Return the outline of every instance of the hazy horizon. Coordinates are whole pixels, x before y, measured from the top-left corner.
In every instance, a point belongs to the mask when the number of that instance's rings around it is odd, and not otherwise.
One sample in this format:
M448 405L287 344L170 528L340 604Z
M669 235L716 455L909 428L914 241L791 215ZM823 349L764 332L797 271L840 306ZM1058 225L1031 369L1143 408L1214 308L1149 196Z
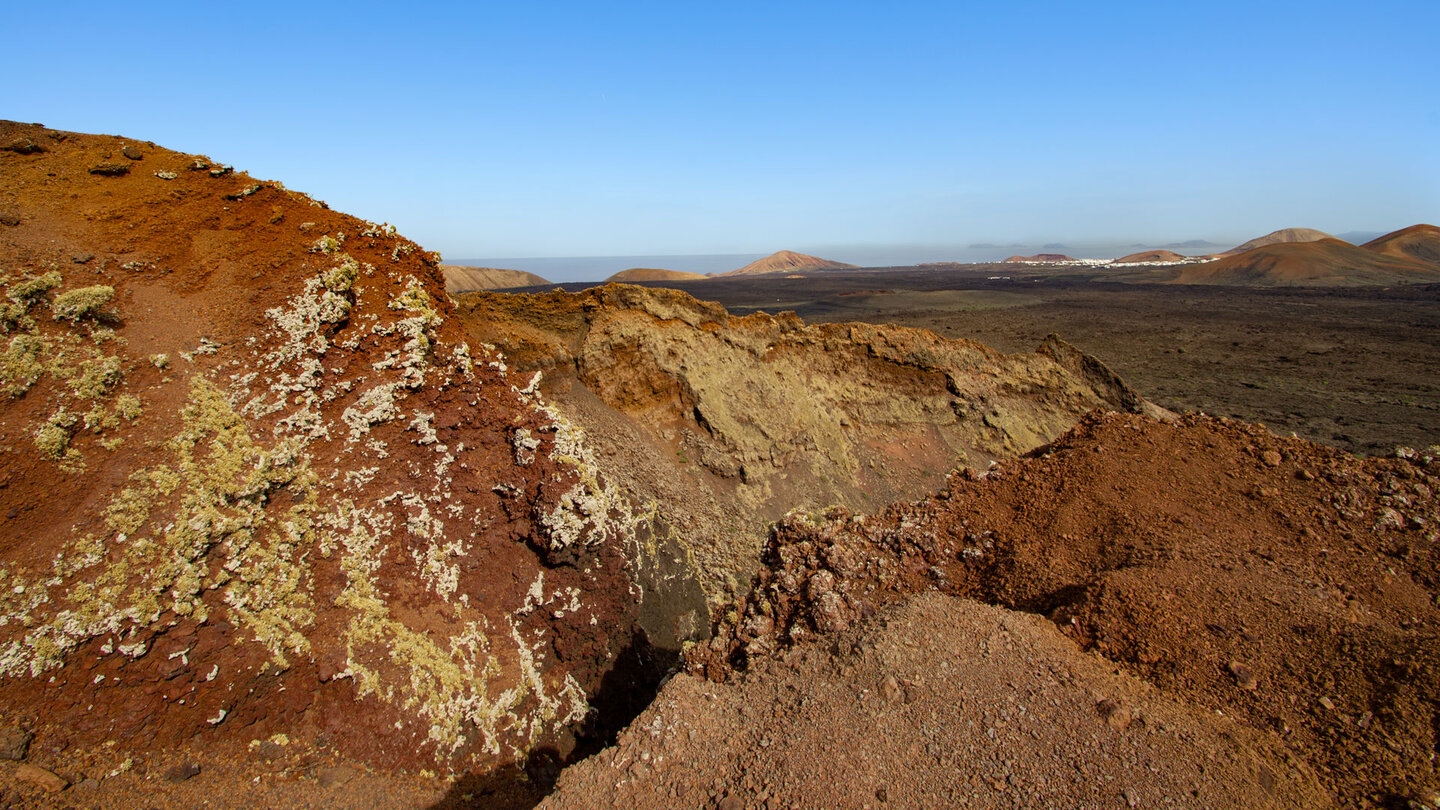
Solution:
M999 261L1013 255L1028 255L1044 252L1060 252L1078 259L1112 259L1144 250L1165 249L1189 256L1203 255L1227 250L1269 231L1265 231L1226 243L1210 241L1207 246L1182 244L1203 239L1172 241L1159 243L1112 241L1077 241L1073 243L930 245L870 245L791 247L782 248L864 267L908 266L932 262L979 263ZM620 271L638 267L654 268L699 273L721 273L736 269L771 254L767 252L569 256L455 257L446 255L442 261L449 264L490 267L531 272L557 283L600 281ZM1335 236L1352 242L1367 241L1384 233L1348 231Z
M177 21L195 18L192 5L164 0L123 9L82 0L60 14L41 4L17 4L0 39L14 65L45 65L10 83L0 115L62 129L116 134L210 157L324 200L334 209L392 225L427 248L452 256L562 256L739 254L832 245L1069 244L1119 234L1241 240L1282 226L1382 232L1440 218L1440 113L1432 103L1440 56L1429 37L1440 23L1440 4L1381 0L1364 8L1323 0L1302 5L1217 2L1195 7L1135 2L970 4L936 2L789 4L421 4L404 10L362 4L257 2L230 6L209 20L239 47L235 59L217 59L213 37L177 35ZM1361 18L1385 22L1382 37L1359 25Z

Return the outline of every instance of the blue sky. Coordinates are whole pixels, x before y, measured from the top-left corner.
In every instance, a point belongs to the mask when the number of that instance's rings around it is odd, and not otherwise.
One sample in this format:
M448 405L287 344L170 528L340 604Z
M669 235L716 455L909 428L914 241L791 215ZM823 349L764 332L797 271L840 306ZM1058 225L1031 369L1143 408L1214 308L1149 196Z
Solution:
M788 3L759 3L134 3L15 4L0 35L7 70L0 115L73 130L121 134L212 157L325 200L339 210L394 225L448 258L839 250L859 246L1210 239L1229 244L1280 227L1384 231L1440 217L1440 49L1433 46L1440 5L1434 2L1304 3L1011 2Z

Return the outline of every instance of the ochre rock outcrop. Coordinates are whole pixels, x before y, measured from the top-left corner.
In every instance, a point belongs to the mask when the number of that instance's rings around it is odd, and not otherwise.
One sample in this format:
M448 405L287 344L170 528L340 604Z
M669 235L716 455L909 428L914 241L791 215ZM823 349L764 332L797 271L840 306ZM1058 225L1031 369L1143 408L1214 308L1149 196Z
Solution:
M944 339L926 330L858 324L806 324L792 314L733 317L722 307L673 290L609 285L579 293L471 294L459 298L460 316L475 341L498 344L515 368L543 373L542 390L596 442L602 467L642 504L651 503L677 532L688 559L676 563L696 571L710 599L722 598L749 579L768 523L791 509L840 504L866 509L931 491L957 463L984 470L994 459L1012 457L1061 435L1085 412L1101 407L1141 411L1149 406L1102 364L1053 338L1035 354L1005 355L974 342Z
M115 762L189 744L217 752L267 740L341 752L382 767L492 768L578 727L614 656L627 642L635 598L624 560L634 518L601 480L577 433L527 389L517 388L497 353L465 342L434 260L391 229L330 211L323 203L196 156L177 154L143 142L0 123L0 208L7 216L0 240L0 721L34 732L31 754L92 748Z

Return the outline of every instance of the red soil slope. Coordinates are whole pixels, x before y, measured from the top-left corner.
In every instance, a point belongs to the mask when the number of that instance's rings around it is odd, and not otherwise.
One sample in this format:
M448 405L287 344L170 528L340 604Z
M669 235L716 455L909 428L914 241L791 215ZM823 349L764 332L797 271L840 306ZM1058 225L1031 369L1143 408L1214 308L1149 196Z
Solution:
M759 275L805 269L841 269L852 268L856 266L786 250L782 250L735 270L720 274L720 276L732 276Z
M0 724L34 733L30 760L109 769L128 759L158 768L170 751L240 752L272 736L301 751L337 752L387 768L491 768L523 756L532 746L567 738L627 636L634 601L622 554L628 531L623 505L596 478L577 436L507 374L503 361L488 348L467 346L452 315L436 261L390 229L330 211L323 203L198 157L116 137L67 133L7 122L0 125L0 352L0 581Z

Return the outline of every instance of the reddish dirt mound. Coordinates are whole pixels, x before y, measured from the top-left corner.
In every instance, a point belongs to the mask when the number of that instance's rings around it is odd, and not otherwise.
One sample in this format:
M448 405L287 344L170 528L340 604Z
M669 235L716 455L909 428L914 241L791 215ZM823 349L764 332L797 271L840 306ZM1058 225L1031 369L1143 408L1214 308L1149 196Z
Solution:
M1215 284L1265 286L1357 286L1440 282L1440 267L1421 264L1412 260L1398 259L1353 245L1338 239L1328 238L1307 242L1276 243L1210 262L1185 267L1172 283L1187 284Z
M1158 249L1131 254L1114 260L1113 264L1160 262L1175 262L1185 260L1189 257L1167 250Z
M634 607L623 555L629 529L623 505L596 476L573 430L511 381L494 351L465 345L433 258L387 228L332 212L322 203L201 158L141 142L0 123L0 208L9 224L0 228L0 455L0 725L31 731L30 760L53 766L164 768L171 750L202 749L210 756L240 756L263 740L293 755L342 753L387 768L492 768L521 758L535 745L567 741L627 636Z
M1318 808L1332 804L1312 771L1285 750L1277 735L1250 730L1235 721L1167 697L1096 656L1083 654L1047 620L932 592L907 598L821 645L804 645L782 658L769 659L735 683L716 684L685 674L674 679L614 747L564 772L545 808L838 807L1103 808L1107 807Z
M804 269L840 269L855 268L856 266L786 250L782 250L735 270L720 274L721 277L769 274Z
M709 646L691 656L694 667L717 678L732 677L734 667L763 667L776 652L839 631L905 595L932 589L1049 616L1065 633L1182 702L1222 712L1260 730L1277 732L1345 806L1369 806L1431 796L1439 785L1434 760L1440 723L1440 613L1436 607L1440 447L1404 458L1361 460L1302 440L1278 438L1255 426L1191 415L1174 426L1114 414L1093 416L1055 444L980 476L958 473L937 496L868 517L839 512L822 519L797 516L777 528L753 594L731 610Z
M1440 266L1440 228L1426 224L1418 224L1382 236L1363 245L1362 247L1394 258Z

